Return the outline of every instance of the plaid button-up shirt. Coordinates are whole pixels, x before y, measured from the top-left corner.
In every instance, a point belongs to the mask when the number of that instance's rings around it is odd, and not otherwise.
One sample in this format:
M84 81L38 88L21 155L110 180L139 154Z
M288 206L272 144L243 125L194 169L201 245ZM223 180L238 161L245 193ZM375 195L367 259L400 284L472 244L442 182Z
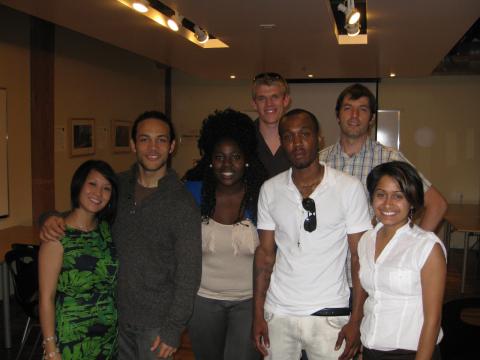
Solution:
M366 183L367 176L374 167L380 164L392 161L403 161L411 164L403 154L395 149L387 147L376 141L367 138L359 153L350 156L344 153L339 142L322 150L319 155L321 161L325 162L329 166L358 178L364 186L365 191L367 194ZM420 174L423 184L425 193L432 184L421 174Z
M411 164L408 160L402 153L395 149L385 146L380 143L369 138L367 138L359 153L350 156L343 152L340 142L323 149L319 154L319 159L331 167L358 178L362 182L367 198L369 197L366 185L366 180L368 175L373 168L380 164L392 161L403 161ZM351 286L351 271L350 252L347 259L346 268L349 285ZM424 193L430 188L431 184L420 172L419 174L423 183ZM369 202L370 217L373 218L373 210Z

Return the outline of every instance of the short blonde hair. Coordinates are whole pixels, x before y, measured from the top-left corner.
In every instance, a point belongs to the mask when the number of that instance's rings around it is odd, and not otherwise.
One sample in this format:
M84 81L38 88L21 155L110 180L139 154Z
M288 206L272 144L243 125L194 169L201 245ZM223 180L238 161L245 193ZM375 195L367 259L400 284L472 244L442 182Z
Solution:
M252 87L252 99L255 100L256 94L256 88L261 85L272 86L278 85L284 88L284 95L289 93L289 86L285 79L281 75L277 73L271 72L265 72L256 75L253 80Z

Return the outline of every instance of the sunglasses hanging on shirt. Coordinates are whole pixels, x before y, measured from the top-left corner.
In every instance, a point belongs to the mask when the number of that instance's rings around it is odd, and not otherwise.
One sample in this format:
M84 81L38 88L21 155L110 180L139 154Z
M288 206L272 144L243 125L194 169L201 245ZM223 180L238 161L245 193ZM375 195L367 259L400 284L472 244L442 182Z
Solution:
M302 201L302 205L304 209L308 212L307 217L304 222L304 227L305 231L309 232L313 232L316 229L317 225L316 212L316 208L314 200L310 198L304 198Z

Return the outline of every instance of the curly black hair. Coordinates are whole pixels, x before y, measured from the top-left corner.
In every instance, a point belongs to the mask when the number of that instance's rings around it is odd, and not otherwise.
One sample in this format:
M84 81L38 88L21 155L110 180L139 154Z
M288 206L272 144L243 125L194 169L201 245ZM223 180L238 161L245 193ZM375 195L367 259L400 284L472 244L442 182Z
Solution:
M203 181L201 200L201 214L204 221L207 221L214 213L216 202L215 194L217 182L212 169L210 166L214 149L219 142L226 140L232 140L239 146L245 157L245 161L250 165L245 170L243 181L245 185L245 194L240 207L238 217L236 222L240 222L244 218L246 210L250 211L253 217L252 221L256 222L257 212L257 204L260 188L263 183L267 178L267 174L265 169L259 160L257 154L257 141L255 125L248 115L229 108L222 111L217 110L206 118L203 121L198 142L198 148L200 152L201 158L198 162L192 169L188 170L183 179L193 181Z

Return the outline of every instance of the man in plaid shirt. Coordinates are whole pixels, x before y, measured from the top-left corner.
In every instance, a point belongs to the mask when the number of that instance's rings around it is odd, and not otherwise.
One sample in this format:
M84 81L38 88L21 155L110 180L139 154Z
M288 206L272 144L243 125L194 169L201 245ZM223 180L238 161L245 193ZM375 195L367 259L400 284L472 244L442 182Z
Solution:
M409 162L403 154L395 149L383 145L369 137L370 128L375 122L376 104L375 97L369 89L360 84L354 84L342 91L337 100L335 111L340 129L340 137L337 143L322 150L318 158L329 166L354 176L361 180L366 193L366 178L370 171L379 164L396 160ZM425 209L419 225L425 230L434 231L442 220L447 208L447 203L440 193L421 173L425 195ZM350 283L350 261L347 259L347 276ZM370 216L374 215L370 208Z

